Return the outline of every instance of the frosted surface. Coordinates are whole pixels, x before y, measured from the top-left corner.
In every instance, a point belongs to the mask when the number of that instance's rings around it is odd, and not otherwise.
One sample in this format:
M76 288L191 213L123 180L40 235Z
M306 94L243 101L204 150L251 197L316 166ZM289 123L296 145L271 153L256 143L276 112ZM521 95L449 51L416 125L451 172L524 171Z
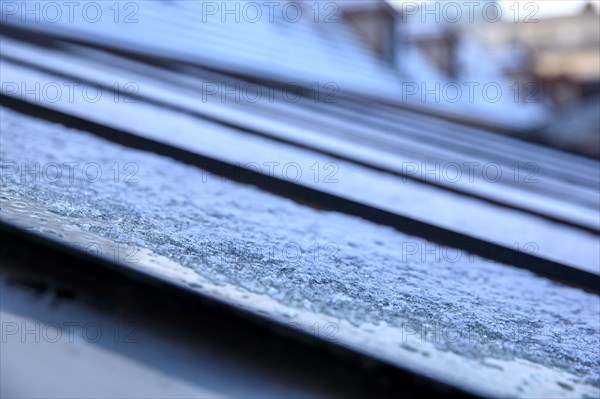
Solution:
M287 179L324 191L472 236L530 253L598 274L600 270L600 254L597 235L555 223L524 212L518 212L409 180L399 183L401 179L347 162L338 161L334 158L240 132L236 129L144 102L116 102L107 95L95 104L76 97L73 102L66 95L56 102L43 104L45 106L105 125L231 163L245 165L258 165L263 173L269 173L264 165L275 162L280 164L272 174L282 176L284 165L293 162L298 163L302 172L299 180L295 180L295 170L291 169ZM294 137L339 150L356 159L365 159L392 166L402 158L400 154L393 156L366 146L354 138L344 140L296 128ZM33 87L36 83L51 84L57 78L1 60L0 71L4 79ZM274 123L274 117L253 122L280 134L296 122ZM570 212L573 200L570 196L552 208ZM213 112L231 112L231 104L222 104L219 111L205 103L201 106ZM597 226L600 221L596 205L586 219ZM497 192L505 185L485 183L478 187ZM584 170L577 172L576 176L587 176L594 166L586 165ZM320 178L315 179L314 165L317 161L321 165ZM338 184L325 183L326 178L333 172ZM333 161L340 169L325 170L323 166ZM561 190L573 194L575 184ZM529 202L532 198L521 193L518 197ZM547 202L538 197L536 203L545 207ZM171 96L170 91L161 90L159 96ZM22 91L20 97L27 99L27 95ZM467 173L463 173L465 181L469 181Z
M331 329L324 337L415 369L487 394L527 396L595 396L599 395L600 302L597 296L551 282L526 271L491 262L346 215L316 210L247 186L206 176L201 170L165 158L121 147L89 135L1 109L2 217L50 235L52 225L63 225L59 238L69 242L76 236L95 237L98 243L117 242L136 246L141 262L125 265L148 270L149 258L155 257L153 271L179 282L279 320L294 321L304 326L330 323ZM8 168L15 164L35 171L36 161L42 170L51 163L79 162L71 178L66 167L58 181L54 170L22 176ZM99 164L103 176L98 180L82 178L82 165ZM407 255L412 247L432 249L433 254ZM120 174L116 179L111 166L119 163ZM95 176L94 169L89 168L88 176Z

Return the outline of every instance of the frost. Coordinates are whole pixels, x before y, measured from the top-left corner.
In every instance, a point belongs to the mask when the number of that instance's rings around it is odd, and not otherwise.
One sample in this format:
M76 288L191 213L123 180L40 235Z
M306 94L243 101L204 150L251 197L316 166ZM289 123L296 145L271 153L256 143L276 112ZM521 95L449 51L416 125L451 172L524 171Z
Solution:
M404 259L400 250L405 242L432 245L424 240L355 217L313 209L242 184L202 179L202 171L166 158L121 147L87 134L19 115L2 108L1 162L33 163L64 162L96 163L107 167L116 163L134 163L139 166L136 185L116 182L109 176L93 183L79 176L72 182L63 180L51 183L44 179L19 179L13 176L2 179L2 218L20 215L21 222L41 216L30 212L32 203L68 220L70 224L117 242L132 243L168 258L214 284L239 287L256 294L263 294L286 306L288 318L303 310L342 320L355 328L365 325L411 329L413 338L423 337L421 344L441 353L452 353L480 364L518 359L574 374L590 385L600 386L600 304L598 296L557 284L528 272L463 253L457 262L431 258L421 261ZM333 242L339 250L314 256L314 243L324 246ZM428 351L424 359L433 359L437 352ZM409 353L397 341L394 347ZM496 366L485 368L498 371Z

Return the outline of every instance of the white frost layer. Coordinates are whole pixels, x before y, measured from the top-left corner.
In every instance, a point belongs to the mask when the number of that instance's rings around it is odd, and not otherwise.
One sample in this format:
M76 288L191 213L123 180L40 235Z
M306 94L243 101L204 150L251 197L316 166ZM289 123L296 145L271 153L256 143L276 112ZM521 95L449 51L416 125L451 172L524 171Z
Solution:
M318 323L338 319L340 343L428 371L439 378L462 383L473 389L498 394L572 396L574 392L597 396L599 382L599 297L579 290L565 287L522 270L495 263L353 217L309 208L261 191L253 187L204 178L201 170L155 155L127 149L86 134L2 110L1 162L24 164L31 170L52 163L98 164L104 173L98 182L83 178L79 167L71 180L66 170L60 180L50 183L48 176L2 173L2 218L18 218L21 224L33 226L36 220L58 217L49 224L67 224L110 240L135 245L193 271L212 284L246 291L284 306L291 318L310 312ZM539 384L525 392L522 371L516 376L513 370L525 370ZM129 162L137 167L131 177L122 168L117 180L111 168L117 161L121 168ZM259 311L261 302L249 294L246 305ZM424 357L419 361L406 356L407 350ZM419 248L418 256L408 256L407 248ZM228 289L212 293L226 297ZM172 278L178 275L177 268L171 268ZM424 249L433 250L433 255L425 255Z

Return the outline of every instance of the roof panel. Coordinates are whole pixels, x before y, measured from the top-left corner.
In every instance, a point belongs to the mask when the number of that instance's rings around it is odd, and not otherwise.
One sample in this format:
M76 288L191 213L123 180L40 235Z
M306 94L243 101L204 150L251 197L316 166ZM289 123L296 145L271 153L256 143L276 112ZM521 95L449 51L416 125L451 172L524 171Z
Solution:
M2 109L2 159L25 163L29 169L53 163L74 162L84 166L95 162L104 173L98 181L82 175L79 166L71 177L49 183L47 179L5 180L1 209L6 220L68 242L105 244L128 243L138 250L118 259L123 265L159 275L256 312L261 311L276 320L298 323L303 326L331 323L336 341L402 366L407 366L488 395L543 396L596 395L598 331L597 318L598 296L562 286L524 271L454 250L439 259L417 259L407 256L406 245L423 248L451 251L434 243L353 217L316 210L244 185L205 178L202 170L158 156L122 147L88 135ZM115 165L136 164L134 175L121 174L117 180L110 170Z

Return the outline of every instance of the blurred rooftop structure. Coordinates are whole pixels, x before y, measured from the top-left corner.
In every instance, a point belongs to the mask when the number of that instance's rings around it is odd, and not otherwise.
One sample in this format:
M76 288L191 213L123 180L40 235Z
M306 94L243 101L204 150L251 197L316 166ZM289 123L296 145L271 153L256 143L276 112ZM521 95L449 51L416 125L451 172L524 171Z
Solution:
M479 33L492 48L509 59L514 56L513 50L520 46L527 54L527 61L516 67L523 69L541 83L550 92L555 102L562 106L567 106L583 99L595 96L599 92L598 83L600 79L600 29L598 22L600 15L599 10L590 2L577 13L569 15L535 19L535 23L523 23L505 22L501 24L491 25L489 29ZM560 93L558 87L555 92L550 86L557 86L562 82L565 91L568 83L573 93ZM514 74L520 71L507 71Z
M530 115L533 125L517 134L522 138L595 157L600 157L600 133L595 122L586 126L585 133L563 134L560 139L551 135L554 130L546 128L547 123L552 123L551 114L555 112L577 112L576 108L595 101L600 91L600 33L598 3L593 1L581 5L581 10L567 15L539 18L540 5L534 4L515 4L508 9L499 2L490 1L465 4L437 2L412 2L358 1L345 6L352 12L351 24L376 53L396 69L405 83L403 98L413 89L412 84L416 82L423 87L416 90L423 102L453 102L455 92L443 93L445 87L477 85L498 88L503 94L498 99L480 95L476 101L489 104L488 110L481 112L512 114L519 108ZM428 86L436 86L443 100L427 98ZM372 26L368 32L365 25ZM360 21L360 27L354 20Z

